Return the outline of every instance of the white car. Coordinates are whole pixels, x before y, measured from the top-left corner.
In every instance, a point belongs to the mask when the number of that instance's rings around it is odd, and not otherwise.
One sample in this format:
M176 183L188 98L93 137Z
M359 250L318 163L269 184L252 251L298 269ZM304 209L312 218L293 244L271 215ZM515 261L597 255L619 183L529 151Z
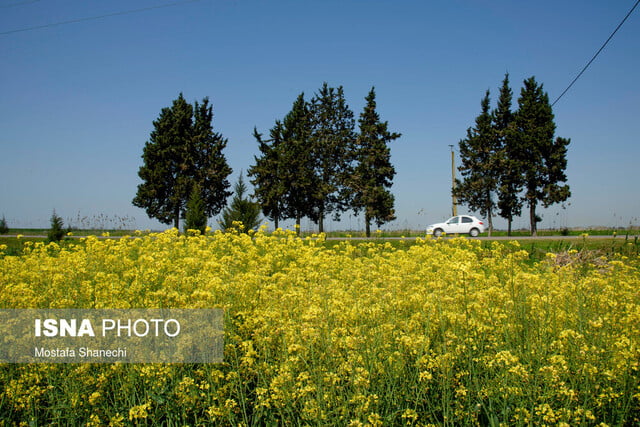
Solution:
M485 231L485 225L476 217L468 215L460 215L449 218L446 222L433 224L427 227L427 234L433 234L434 237L440 237L443 233L450 234L468 234L472 237L476 237L481 233Z

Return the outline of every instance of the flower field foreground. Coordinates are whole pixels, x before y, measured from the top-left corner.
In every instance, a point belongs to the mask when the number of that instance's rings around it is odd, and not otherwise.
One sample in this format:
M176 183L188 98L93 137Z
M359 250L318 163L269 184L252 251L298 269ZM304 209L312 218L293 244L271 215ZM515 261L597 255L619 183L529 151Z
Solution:
M0 256L0 308L223 308L225 312L225 351L223 364L64 364L0 365L0 425L26 424L151 425L430 425L600 425L638 424L640 417L640 260L621 257L593 262L559 262L553 254L533 266L516 243L496 243L483 248L479 242L464 239L419 241L399 250L386 243L328 243L319 239L299 239L289 232L184 236L175 231L117 240L90 238L66 247L27 243L23 256Z

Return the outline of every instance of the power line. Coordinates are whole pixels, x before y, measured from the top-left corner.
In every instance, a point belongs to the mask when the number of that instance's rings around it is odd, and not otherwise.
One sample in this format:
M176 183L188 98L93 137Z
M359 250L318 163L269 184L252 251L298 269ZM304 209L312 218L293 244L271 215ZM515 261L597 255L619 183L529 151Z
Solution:
M624 18L618 25L609 37L591 59L580 72L573 80L568 86L556 99L550 106L554 106L562 97L573 85L582 75L591 64L606 46L620 28L638 5L640 2L640 0L637 0L634 5Z
M4 35L35 30L57 26L88 21L101 19L109 17L118 16L142 12L163 8L175 6L182 4L195 2L200 0L180 0L182 1L177 1L149 7L122 11L101 15L70 20L35 26L0 32L0 35Z
M5 5L0 5L0 9L3 9L15 7L30 4L35 3L41 0L25 0L27 1L16 2L18 3L13 3Z

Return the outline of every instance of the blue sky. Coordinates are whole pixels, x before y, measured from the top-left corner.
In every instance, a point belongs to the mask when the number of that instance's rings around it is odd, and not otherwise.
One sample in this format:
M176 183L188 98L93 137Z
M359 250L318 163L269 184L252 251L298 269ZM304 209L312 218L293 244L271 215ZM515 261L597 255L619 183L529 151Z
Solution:
M343 85L348 104L358 117L370 87L376 87L379 114L392 130L404 134L392 144L392 159L397 171L393 188L398 219L385 228L421 228L450 216L450 144L457 144L479 113L481 96L490 88L494 105L504 73L508 71L516 100L524 79L534 75L554 100L574 78L634 4L633 0L568 1L452 0L444 2L389 0L260 1L200 0L146 11L0 35L0 212L13 227L47 227L53 208L68 222L95 225L118 222L116 218L135 218L125 222L136 228L166 229L130 203L136 191L143 147L162 108L170 105L181 91L190 103L208 96L214 105L214 128L230 140L225 154L234 172L231 181L250 166L257 151L252 132L254 125L263 133L288 112L297 94L304 91L309 99L324 81L335 87ZM584 75L554 107L558 136L570 137L567 176L573 194L566 209L544 209L541 228L603 225L616 226L640 225L640 201L638 183L640 119L640 10L636 10ZM0 33L21 29L167 4L159 0L114 1L78 0L0 0ZM330 224L329 229L362 228L362 219L346 213L341 224ZM513 226L528 227L526 213ZM499 228L506 225L501 219L494 220Z

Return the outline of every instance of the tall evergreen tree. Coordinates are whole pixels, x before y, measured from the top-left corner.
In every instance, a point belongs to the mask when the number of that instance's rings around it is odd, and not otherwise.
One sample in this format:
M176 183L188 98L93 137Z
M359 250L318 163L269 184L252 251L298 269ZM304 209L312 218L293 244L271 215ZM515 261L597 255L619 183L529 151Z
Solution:
M523 168L524 190L524 201L529 208L530 228L532 235L537 235L537 223L539 219L536 213L537 204L541 202L544 207L567 200L570 195L569 186L561 183L566 181L566 176L564 172L566 165L566 151L570 140L562 138L554 139L555 128L554 117L547 93L543 91L543 85L536 82L535 77L525 80L518 100L519 108L514 119L514 127L517 149L515 156L519 164Z
M250 181L254 187L254 196L261 207L264 215L274 221L276 230L279 226L279 220L285 219L284 204L284 196L286 189L281 175L283 166L281 151L282 151L282 123L277 120L275 125L270 131L270 140L264 140L261 134L254 128L254 137L258 143L259 147L260 155L254 157L255 164L250 167L248 171L248 176L252 178Z
M306 216L315 220L314 212L312 208L314 201L313 196L317 188L310 142L311 126L311 121L308 104L302 92L294 102L291 110L282 121L277 120L275 125L270 131L270 140L265 140L254 128L254 136L258 142L261 154L255 157L255 164L249 170L249 175L254 179L250 180L255 187L255 195L262 207L264 214L275 221L277 229L279 219L295 218L298 233L300 229L301 218Z
M312 131L310 136L311 148L311 156L315 163L314 167L316 186L311 205L313 212L312 218L318 222L320 232L324 232L324 219L326 214L333 213L334 219L338 220L341 213L348 209L351 205L350 195L347 182L352 173L354 157L354 147L356 136L354 115L346 103L342 86L336 89L331 87L325 82L312 100L310 106Z
M201 104L196 101L194 105L193 138L193 148L191 153L193 170L191 174L192 178L191 192L194 186L198 187L205 209L205 213L207 217L215 216L225 207L227 199L231 194L228 177L232 172L223 153L229 141L221 133L213 131L212 125L213 117L213 107L209 104L209 100L206 96Z
M499 141L496 137L492 124L492 116L490 110L490 93L488 89L481 103L481 114L476 118L474 127L467 130L467 137L459 142L459 149L461 164L458 168L463 177L463 181L457 180L456 187L453 191L459 202L468 206L471 210L479 211L481 215L487 218L489 235L493 229L492 219L496 206L494 195L498 188L500 165L499 161L500 151Z
M286 189L285 193L286 217L295 219L297 232L300 233L301 218L306 216L315 221L317 218L313 209L313 195L317 187L317 180L313 170L314 162L312 155L312 146L310 141L311 131L311 118L308 104L304 98L304 93L301 93L294 102L291 110L283 120L283 124L282 177Z
M174 227L178 227L180 214L190 190L188 180L183 172L186 168L185 150L190 144L192 136L192 122L193 110L181 93L170 107L162 109L159 118L153 122L154 129L151 133L149 141L145 145L142 156L144 163L140 168L138 173L143 182L139 185L136 196L133 200L134 205L145 209L149 217L158 219L162 223L169 224L173 221Z
M493 125L495 136L498 140L497 144L500 148L498 197L497 206L499 210L499 215L507 220L508 226L508 234L510 237L513 219L521 214L522 202L519 194L522 189L522 169L517 160L517 141L512 130L514 113L512 111L512 99L513 93L509 85L509 76L507 72L503 80L496 109L493 112Z
M201 105L196 102L194 107L187 103L181 93L171 107L163 108L158 119L153 122L154 128L143 150L143 163L138 173L143 182L139 186L132 204L146 210L147 214L165 224L172 224L178 229L180 218L184 218L186 204L195 185L201 186L206 215L211 216L217 214L224 205L227 198L231 193L226 190L229 186L227 178L231 171L222 152L228 141L219 134L213 132L211 122L214 115L206 97Z
M380 117L376 110L376 99L375 88L372 87L366 99L366 105L358 120L360 131L357 140L355 155L357 160L353 175L350 181L350 186L353 192L353 204L356 211L360 209L364 209L366 237L370 237L370 226L372 219L379 226L388 221L395 219L394 204L394 195L388 190L392 185L392 180L395 174L395 170L391 162L390 150L388 144L402 135L398 133L388 132L388 122L381 122Z

